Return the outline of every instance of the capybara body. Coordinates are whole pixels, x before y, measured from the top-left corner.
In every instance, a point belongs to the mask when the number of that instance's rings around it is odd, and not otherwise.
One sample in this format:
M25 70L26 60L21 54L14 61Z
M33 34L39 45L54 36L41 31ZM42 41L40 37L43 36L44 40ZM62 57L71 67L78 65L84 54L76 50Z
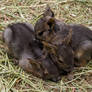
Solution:
M43 53L43 47L41 43L35 39L34 31L34 27L30 24L26 23L17 23L15 24L9 25L5 30L3 34L3 38L6 44L11 52L14 56L16 59L17 57L17 64L21 67L26 71L33 74L34 75L41 78L46 79L51 79L52 81L56 81L60 79L58 70L54 63L53 63L51 59L48 54L45 57ZM43 59L43 55L44 57Z
M35 34L37 38L38 39L43 42L47 44L44 44L48 51L48 47L50 49L52 49L52 45L53 47L54 52L53 50L54 53L55 51L54 55L52 55L52 53L50 50L49 52L51 56L53 56L53 58L57 58L53 60L56 62L57 62L57 66L61 67L60 69L62 70L63 67L63 70L67 72L72 71L74 66L84 66L90 59L91 61L92 51L92 31L88 28L82 25L78 24L67 24L55 18L55 16L43 14L43 18L42 16L36 23L34 29L35 30ZM54 48L55 46L57 49ZM43 12L46 13L46 12L47 11ZM49 12L51 13L50 10ZM48 45L51 44L50 46ZM61 62L60 60L61 58Z

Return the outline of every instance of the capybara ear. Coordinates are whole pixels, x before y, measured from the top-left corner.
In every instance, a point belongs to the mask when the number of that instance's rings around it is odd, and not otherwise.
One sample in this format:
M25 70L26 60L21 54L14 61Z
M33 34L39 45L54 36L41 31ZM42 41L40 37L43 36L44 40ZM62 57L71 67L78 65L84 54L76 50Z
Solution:
M49 5L47 4L46 8L43 14L44 17L48 16L53 17L54 17L54 13L51 9Z
M64 39L62 42L62 44L69 45L70 45L70 44L72 40L72 29L70 29L68 34Z

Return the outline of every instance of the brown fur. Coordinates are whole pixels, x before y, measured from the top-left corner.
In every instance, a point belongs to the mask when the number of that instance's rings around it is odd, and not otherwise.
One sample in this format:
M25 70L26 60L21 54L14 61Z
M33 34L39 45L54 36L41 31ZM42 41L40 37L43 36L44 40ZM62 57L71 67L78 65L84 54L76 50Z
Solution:
M60 67L61 67L66 71L68 71L70 66L70 68L71 72L75 64L75 66L83 66L91 59L92 53L92 31L88 28L82 25L76 24L71 24L69 25L64 23L64 22L57 20L54 16L52 17L51 15L47 15L45 16L44 16L37 21L34 28L35 30L35 34L38 40L39 39L41 41L46 41L46 42L55 46L58 48L55 52L57 52L56 54L57 56L54 55L52 58L56 58L56 60L55 62L59 63L56 65ZM72 31L72 35L68 37L68 35L70 32L71 29ZM58 60L60 57L63 62L60 64L59 60ZM68 68L66 70L66 64ZM64 44L67 43L69 44ZM70 56L71 54L71 58ZM50 52L51 54L51 51Z
M9 49L11 49L11 51L13 54L16 59L17 57L17 64L21 67L26 71L33 74L34 75L41 78L46 79L51 79L52 81L56 81L60 79L59 74L59 72L57 68L53 62L52 61L48 54L45 57L43 54L43 47L41 43L35 39L34 33L34 29L32 25L27 23L17 23L15 24L9 25L5 30L3 34L3 38Z

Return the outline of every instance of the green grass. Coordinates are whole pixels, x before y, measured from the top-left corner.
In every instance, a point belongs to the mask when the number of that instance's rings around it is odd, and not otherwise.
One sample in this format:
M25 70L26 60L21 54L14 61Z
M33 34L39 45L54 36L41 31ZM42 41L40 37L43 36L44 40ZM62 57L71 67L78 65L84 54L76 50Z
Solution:
M25 72L19 67L14 65L13 60L13 58L7 56L7 48L2 41L1 34L2 36L2 32L7 25L14 22L29 22L33 24L35 24L36 21L43 12L46 6L46 4L49 4L52 9L55 13L56 18L57 18L66 22L67 23L71 23L82 24L92 29L92 0L0 0L0 92L92 92L92 62L89 63L86 67L82 67L73 71L74 77L74 79L70 81L68 80L66 76L63 76L61 81L60 81L57 83L56 83L49 81L45 81Z

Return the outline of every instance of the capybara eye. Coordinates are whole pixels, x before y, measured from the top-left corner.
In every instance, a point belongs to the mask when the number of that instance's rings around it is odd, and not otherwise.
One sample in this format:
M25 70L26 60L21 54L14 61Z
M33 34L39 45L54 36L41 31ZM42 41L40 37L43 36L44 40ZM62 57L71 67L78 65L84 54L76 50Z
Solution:
M40 36L43 35L43 32L41 32L37 34Z

